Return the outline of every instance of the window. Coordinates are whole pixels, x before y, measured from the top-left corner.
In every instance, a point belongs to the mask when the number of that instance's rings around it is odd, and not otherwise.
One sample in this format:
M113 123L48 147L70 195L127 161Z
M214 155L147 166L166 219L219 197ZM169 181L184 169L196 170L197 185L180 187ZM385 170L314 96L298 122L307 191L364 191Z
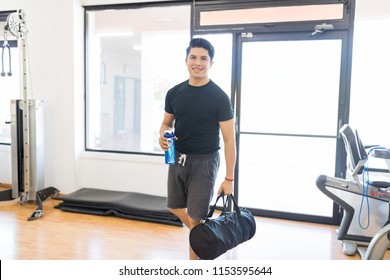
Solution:
M209 1L198 1L194 2L193 18L194 31L199 32L211 31L218 32L225 31L240 32L253 32L260 33L281 32L293 30L313 30L314 25L319 25L326 22L332 22L334 29L348 29L349 25L349 14L351 6L350 1L330 0L318 2L313 0L289 1L276 0L274 1L225 1L217 5L211 5Z
M0 144L10 144L11 142L10 112L10 100L19 98L19 52L17 48L16 38L8 32L5 39L4 37L4 28L6 24L6 17L0 13L0 44L1 48L0 67L1 74L0 77ZM6 38L6 44L3 43Z
M165 94L174 85L188 78L185 62L185 50L190 39L190 5L176 5L172 6L146 7L130 9L86 10L87 27L86 40L87 52L86 133L86 150L92 150L111 151L150 154L158 154L163 153L158 145L159 129L163 118Z
M290 22L321 20L342 19L343 17L343 3L339 4L309 5L293 6L271 7L238 9L224 10L200 11L200 26L217 25L236 25L262 23Z

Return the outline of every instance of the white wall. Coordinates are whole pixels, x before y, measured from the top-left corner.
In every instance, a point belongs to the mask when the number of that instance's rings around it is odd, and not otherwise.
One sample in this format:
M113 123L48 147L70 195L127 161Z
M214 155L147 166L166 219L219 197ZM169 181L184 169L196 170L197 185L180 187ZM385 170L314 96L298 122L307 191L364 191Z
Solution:
M359 0L356 11L357 19L354 30L354 41L351 86L351 106L349 123L352 127L357 129L364 145L381 145L386 147L390 147L389 113L388 105L390 102L390 82L389 78L390 70L390 38L388 30L390 29L390 1L386 0L376 0L371 3L367 0Z
M28 57L32 92L32 98L44 100L46 117L45 122L45 153L46 157L45 176L47 183L54 186L60 184L75 186L74 170L75 164L75 158L71 156L75 154L75 144L73 140L76 132L73 125L75 118L74 102L81 92L75 92L74 69L73 61L74 53L74 39L72 19L74 2L70 1L29 1L15 0L0 4L0 10L7 10L24 9L26 16L26 25L29 32L27 36ZM10 159L5 157L1 159L1 170L4 164L9 164ZM9 174L6 178L0 177L1 182L10 183ZM42 6L45 10L51 12L44 12ZM55 160L61 157L61 161Z
M83 151L84 143L84 108L83 21L84 11L80 3L95 4L102 4L102 1L56 0L14 0L12 1L1 1L0 6L1 11L23 9L26 14L26 25L29 31L27 38L28 44L30 75L33 98L44 100L45 128L45 187L54 186L65 194L72 192L82 187L90 187L108 189L140 192L159 195L166 195L165 187L167 168L162 157L151 157L132 155L120 155L93 153L87 153ZM0 146L0 183L11 183L11 154L9 146ZM113 1L105 1L105 3L116 3Z
M0 10L4 11L9 10L24 9L26 13L26 23L29 31L28 38L29 60L33 93L33 98L45 100L45 187L52 186L59 188L63 194L72 192L82 187L86 187L141 192L151 194L166 195L165 187L167 168L162 157L151 157L132 155L122 155L91 153L83 152L84 140L84 120L83 33L83 12L82 5L90 5L141 2L132 0L14 0L0 2ZM379 13L387 18L390 5L387 0L357 0L357 13ZM11 163L10 146L0 146L0 183L11 183Z

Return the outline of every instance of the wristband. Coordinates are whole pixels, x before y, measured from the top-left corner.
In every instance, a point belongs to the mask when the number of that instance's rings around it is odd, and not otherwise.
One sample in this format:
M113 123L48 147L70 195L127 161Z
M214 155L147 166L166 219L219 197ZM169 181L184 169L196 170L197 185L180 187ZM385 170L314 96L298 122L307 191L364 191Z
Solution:
M235 181L233 180L235 179L229 179L225 177L225 180L231 182Z

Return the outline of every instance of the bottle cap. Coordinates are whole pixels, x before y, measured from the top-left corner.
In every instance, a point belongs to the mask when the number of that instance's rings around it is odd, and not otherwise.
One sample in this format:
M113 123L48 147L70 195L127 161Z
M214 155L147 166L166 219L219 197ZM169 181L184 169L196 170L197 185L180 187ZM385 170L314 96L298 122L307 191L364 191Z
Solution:
M169 137L174 137L174 132L170 130L166 130L164 133L164 137L171 138Z

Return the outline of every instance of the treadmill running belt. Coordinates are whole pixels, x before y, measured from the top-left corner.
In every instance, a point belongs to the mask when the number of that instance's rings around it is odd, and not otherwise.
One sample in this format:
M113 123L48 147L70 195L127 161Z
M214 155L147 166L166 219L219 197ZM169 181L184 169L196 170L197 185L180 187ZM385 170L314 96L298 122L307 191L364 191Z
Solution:
M179 226L183 226L183 224L179 218L170 212L166 205L167 199L166 197L150 195L132 192L126 192L106 190L90 188L83 188L70 194L62 196L57 196L56 199L64 201L55 207L55 208L70 212L108 216L112 215L125 218L166 224Z

